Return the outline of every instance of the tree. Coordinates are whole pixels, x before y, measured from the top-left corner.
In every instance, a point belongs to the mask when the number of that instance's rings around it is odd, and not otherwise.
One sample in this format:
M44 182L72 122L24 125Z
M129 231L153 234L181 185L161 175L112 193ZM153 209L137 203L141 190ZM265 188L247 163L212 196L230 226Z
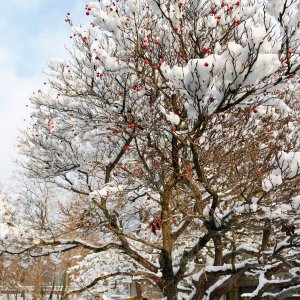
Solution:
M86 5L86 15L92 17L92 23L85 28L73 26L69 14L66 21L72 25L74 49L70 50L71 62L53 60L50 65L49 90L40 90L31 97L32 109L30 129L25 131L19 141L20 152L27 157L23 163L29 177L42 179L74 194L74 200L62 205L63 226L56 226L38 237L39 241L33 246L24 242L19 251L36 255L54 252L83 248L88 253L73 270L74 282L66 297L76 293L88 298L91 292L119 293L128 281L147 280L149 285L157 285L166 299L219 299L222 295L251 283L255 288L250 299L276 298L282 299L300 289L298 249L300 151L299 146L299 34L299 4L297 0L274 1L189 1L127 1L92 3Z

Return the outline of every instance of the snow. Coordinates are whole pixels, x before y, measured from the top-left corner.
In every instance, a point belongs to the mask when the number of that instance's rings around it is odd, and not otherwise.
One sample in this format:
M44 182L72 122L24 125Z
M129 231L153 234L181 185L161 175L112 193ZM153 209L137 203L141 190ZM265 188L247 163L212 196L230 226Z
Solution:
M181 298L191 298L196 289L192 280L203 280L206 273L211 273L215 280L206 290L210 293L228 280L233 272L247 267L246 276L260 278L256 293L266 284L265 274L270 267L282 262L274 254L280 247L289 245L290 238L280 229L284 225L299 225L299 210L300 204L297 176L300 172L299 131L299 105L292 101L298 99L299 77L292 73L300 63L298 54L287 54L284 34L285 24L298 24L299 6L293 4L284 15L282 21L278 19L281 5L279 1L268 1L267 12L261 0L242 1L238 4L224 0L161 3L160 7L153 1L128 0L124 2L104 0L100 4L94 1L88 4L91 24L72 27L74 45L69 62L52 59L47 72L52 77L48 86L31 96L32 115L18 142L19 152L23 155L24 175L53 185L58 190L56 195L43 191L34 196L29 192L37 189L30 187L19 205L8 205L9 199L0 197L0 236L6 249L15 251L31 246L38 247L33 252L42 254L65 250L77 244L86 248L69 271L74 289L89 285L96 277L109 276L87 292L105 291L107 297L118 294L125 299L129 282L144 279L142 271L164 282L165 270L161 265L161 248L173 238L160 228L168 223L173 234L185 224L189 224L174 243L171 253L173 271L185 270L178 285L191 287ZM223 255L236 254L234 266L228 259L223 265L214 266L214 241L210 240L180 268L183 257L209 232L221 236ZM44 228L40 228L41 203L55 198L59 204L46 210L52 216ZM270 226L273 233L260 258L262 235L265 226ZM295 52L298 32L292 37L291 25L287 25L290 47ZM292 264L297 252L288 248L282 251L284 258ZM59 242L57 246L39 247L41 242ZM57 264L63 256L51 253L52 262ZM113 276L119 272L138 272L130 276ZM212 210L212 199L218 197L216 209ZM166 186L170 179L176 178L175 186ZM295 270L287 270L285 276L296 275ZM94 249L107 244L109 251ZM169 204L164 206L164 197L168 192ZM175 165L177 150L179 157Z
M281 174L276 175L278 174L271 173L268 178L264 179L262 183L263 187L263 190L267 192L271 190L274 186L278 186L282 184L282 179Z
M170 124L177 125L180 123L180 117L176 114L172 112L170 112L170 113L166 115L167 120L170 122L172 123Z
M207 293L207 296L204 297L208 297L205 299L209 299L210 294L216 289L219 287L231 277L231 275L227 275L217 281L216 283L209 287L209 288L206 293Z
M298 210L300 207L300 194L299 196L293 197L292 200L293 205L294 209Z

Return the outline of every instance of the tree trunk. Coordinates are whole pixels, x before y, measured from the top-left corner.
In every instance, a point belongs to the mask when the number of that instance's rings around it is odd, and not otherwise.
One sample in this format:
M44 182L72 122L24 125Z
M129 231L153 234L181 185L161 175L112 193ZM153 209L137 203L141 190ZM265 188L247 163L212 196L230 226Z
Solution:
M66 289L67 285L67 269L65 269L63 275L62 281L62 285L61 298L64 299Z
M143 299L142 298L142 291L141 284L137 282L135 282L136 295L136 299L139 300Z
M37 268L35 280L34 291L33 296L33 300L43 299L42 298L41 293L42 279L43 263L41 259L39 259L37 264Z
M173 272L173 269L171 255L170 253L164 250L162 250L160 258L160 264L162 268L162 275L164 282L162 291L164 296L167 297L167 300L176 300L178 292L177 287L177 282Z
M166 298L167 296L167 300L177 300L178 291L177 290L177 284L174 280L174 278L166 278L165 280L165 284L163 292L163 294Z
M223 259L223 255L222 240L220 236L215 236L211 239L213 239L215 251L214 266L218 266L222 265Z
M192 298L192 300L202 300L204 297L206 293L206 292L213 282L215 282L215 277L210 275L201 276L200 280L196 282L194 281L193 283L196 289L196 293L195 294Z
M234 285L231 290L228 294L228 300L239 300L240 298L239 292L239 288L235 285Z
M178 281L173 271L172 252L173 249L172 232L170 220L171 218L171 214L169 205L172 198L172 189L177 181L173 177L167 182L164 193L161 200L161 214L162 228L163 246L163 250L161 250L160 258L159 258L162 271L162 277L164 282L163 287L163 295L169 300L177 300L178 289L177 288ZM173 148L173 152L179 151Z

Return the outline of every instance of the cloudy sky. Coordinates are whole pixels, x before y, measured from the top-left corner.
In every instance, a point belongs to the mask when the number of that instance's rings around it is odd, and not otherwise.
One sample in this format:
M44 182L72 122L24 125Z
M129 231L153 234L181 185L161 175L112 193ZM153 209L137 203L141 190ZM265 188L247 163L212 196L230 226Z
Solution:
M26 104L28 104L28 98L32 92L38 90L42 85L45 78L43 71L47 66L47 62L53 57L67 58L67 54L65 50L65 46L70 46L70 27L64 21L66 13L70 12L73 20L75 24L79 24L85 20L84 6L87 1L81 0L0 0L1 9L0 12L0 36L1 40L0 47L0 144L0 183L7 183L15 171L15 167L13 160L15 157L15 148L16 140L19 130L26 127Z

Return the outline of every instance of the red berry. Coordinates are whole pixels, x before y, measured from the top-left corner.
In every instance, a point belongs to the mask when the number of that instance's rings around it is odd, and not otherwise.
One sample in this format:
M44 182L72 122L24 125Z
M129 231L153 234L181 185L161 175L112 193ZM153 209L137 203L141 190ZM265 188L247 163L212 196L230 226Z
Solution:
M237 25L238 25L242 22L239 20L235 20L234 24L235 23Z
M129 123L128 128L132 129L135 128L135 124L133 123L131 124L130 125Z
M157 45L161 44L160 43L160 41L156 40L155 43Z
M203 50L206 54L207 53L211 50L208 48L203 48Z
M185 169L187 173L191 172L191 168L192 170L191 166L188 165L188 167L187 165Z
M211 12L213 15L217 14L217 12L218 11L214 10Z
M148 60L144 60L144 64L149 64L149 61Z
M158 70L160 68L157 66L152 66L153 71L154 70Z
M222 9L225 5L224 3L221 3L221 4Z
M207 62L203 65L206 67L210 66L209 65Z
M90 12L88 11L87 10L86 15L90 15Z
M251 110L255 113L259 112L258 111L258 107L257 109L256 107Z
M239 0L238 2L235 3L235 5L239 6L240 4Z
M135 85L131 88L136 91L140 91L141 89L141 85L137 85L139 84Z

